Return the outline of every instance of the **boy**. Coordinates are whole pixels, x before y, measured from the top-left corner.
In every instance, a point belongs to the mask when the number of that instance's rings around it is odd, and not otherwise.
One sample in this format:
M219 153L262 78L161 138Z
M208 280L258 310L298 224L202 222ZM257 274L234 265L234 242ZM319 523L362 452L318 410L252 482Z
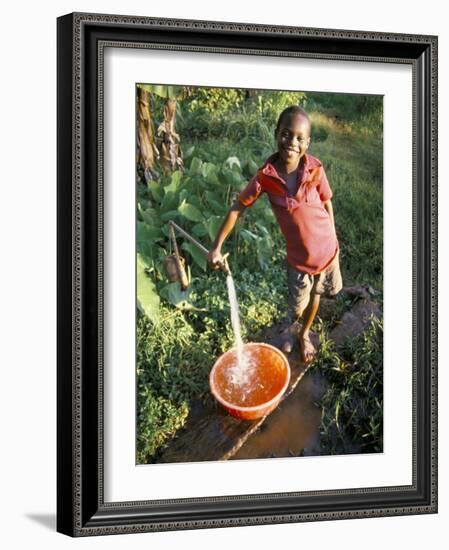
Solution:
M216 269L222 265L221 246L244 210L253 204L263 192L267 193L270 203L286 242L290 307L298 318L302 318L302 325L297 335L302 360L307 363L312 361L316 351L309 337L309 332L318 310L321 294L335 295L342 289L342 283L339 265L339 247L335 229L331 199L332 193L321 163L318 159L306 153L310 143L310 120L306 112L298 106L291 106L284 110L279 117L275 131L275 137L278 151L269 157L243 190L227 214L208 255L209 266ZM283 352L291 352L291 344L288 340L283 347Z

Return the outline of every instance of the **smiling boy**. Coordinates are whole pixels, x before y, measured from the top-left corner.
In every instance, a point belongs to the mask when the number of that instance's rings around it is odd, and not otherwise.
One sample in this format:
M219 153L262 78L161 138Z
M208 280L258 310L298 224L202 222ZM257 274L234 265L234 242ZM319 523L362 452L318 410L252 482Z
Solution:
M336 234L331 200L332 194L324 169L320 161L307 153L310 142L311 123L307 113L298 106L291 106L284 110L279 117L275 131L277 152L270 156L242 191L224 219L208 256L208 263L213 268L219 268L223 261L221 247L243 211L254 203L262 193L266 193L286 242L290 309L302 322L297 337L303 361L307 363L313 360L316 351L309 337L309 332L318 310L321 295L335 295L342 289L342 283L339 265L339 247ZM287 341L283 348L285 352L291 352L291 343Z

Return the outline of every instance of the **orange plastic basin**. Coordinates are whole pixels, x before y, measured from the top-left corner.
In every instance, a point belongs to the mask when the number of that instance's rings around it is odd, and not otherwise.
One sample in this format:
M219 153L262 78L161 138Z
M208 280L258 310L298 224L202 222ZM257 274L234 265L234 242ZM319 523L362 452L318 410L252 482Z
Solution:
M260 418L272 412L279 403L288 386L290 379L290 369L288 361L282 352L269 344L261 343L248 343L243 346L244 355L248 361L243 382L235 382L235 370L237 362L237 356L235 348L228 351L219 357L211 370L209 379L211 392L215 398L231 415L243 419L251 420Z

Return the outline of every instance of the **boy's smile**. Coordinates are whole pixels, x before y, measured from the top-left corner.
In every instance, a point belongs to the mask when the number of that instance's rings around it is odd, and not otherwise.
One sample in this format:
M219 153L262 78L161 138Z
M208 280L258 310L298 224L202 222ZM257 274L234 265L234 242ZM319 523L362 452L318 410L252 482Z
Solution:
M276 136L279 156L279 160L286 168L295 169L301 158L307 151L310 141L310 124L307 118L299 114L286 117L281 123Z

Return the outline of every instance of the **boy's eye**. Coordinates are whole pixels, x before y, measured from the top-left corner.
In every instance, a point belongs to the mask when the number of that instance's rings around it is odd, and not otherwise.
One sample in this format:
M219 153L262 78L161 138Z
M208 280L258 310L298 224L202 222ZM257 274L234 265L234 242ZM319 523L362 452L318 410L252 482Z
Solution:
M299 143L303 144L306 143L307 139L303 137L298 137L297 139ZM288 138L292 137L290 133L288 132L283 132L282 135L282 137Z

